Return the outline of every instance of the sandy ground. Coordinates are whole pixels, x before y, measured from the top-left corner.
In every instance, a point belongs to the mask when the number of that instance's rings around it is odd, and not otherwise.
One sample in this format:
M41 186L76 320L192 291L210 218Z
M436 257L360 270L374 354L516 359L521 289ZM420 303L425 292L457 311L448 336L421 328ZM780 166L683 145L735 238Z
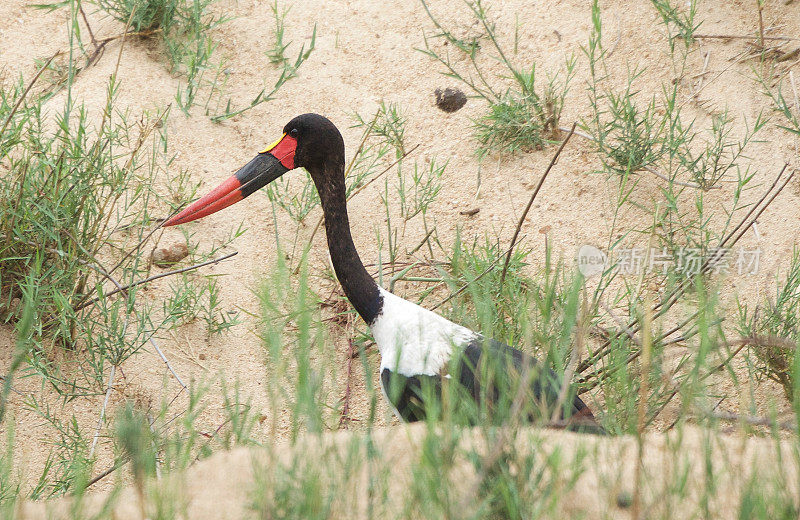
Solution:
M441 194L429 214L445 244L459 226L465 238L495 234L507 244L536 180L551 158L552 149L477 162L471 120L484 114L486 105L472 98L462 110L448 115L434 107L434 89L460 85L440 74L441 68L415 49L423 46L423 33L435 31L422 8L415 2L340 1L295 2L287 19L287 41L293 41L292 56L317 26L316 51L276 99L222 124L213 123L198 109L188 118L174 107L167 123L171 149L179 154L172 169L188 169L206 193L278 136L287 120L302 112L320 112L338 124L352 155L362 130L351 128L353 111L369 118L381 100L399 104L407 118L406 145L419 145L414 160L449 160ZM594 172L598 167L586 142L576 139L564 152L530 212L525 230L534 270L548 240L558 254L571 259L581 244L606 244L611 223L614 184ZM591 26L589 5L582 0L563 0L545 3L495 2L491 10L501 37L510 42L518 19L520 46L514 60L522 66L535 61L539 71L558 71L568 56L576 55L578 63L562 122L567 124L588 114L585 87L588 67L579 47L586 44ZM244 323L224 334L208 337L201 325L193 323L158 341L179 375L187 381L223 373L229 381L238 380L260 415L273 416L265 394L265 350L256 335L257 322L243 313ZM253 291L274 261L273 226L268 198L260 195L190 226L193 241L207 248L244 222L248 232L232 245L239 256L202 272L222 275L222 308L258 314L259 306ZM220 0L213 10L235 17L213 33L229 66L228 95L242 106L278 75L264 55L271 42L273 21L268 3L257 0ZM745 41L701 40L690 62L699 74L708 52L707 76L695 100L685 99L687 114L706 127L712 112L729 108L736 117L738 134L769 106L753 80L752 62L734 62L746 45ZM615 50L609 61L612 84L623 85L627 67L647 67L637 86L645 96L658 91L671 69L661 28L650 2L631 0L603 6L605 42ZM63 9L47 13L18 0L0 0L0 68L7 77L30 77L36 70L35 60L66 49L68 15ZM750 301L759 301L773 291L775 278L788 263L796 238L800 181L780 197L758 223L758 233L749 233L741 243L762 248L762 265L758 275L725 280L724 300L737 293ZM171 104L182 79L169 74L157 43L133 39L126 42L119 67L119 105L138 115ZM130 398L157 403L180 389L156 355L148 351L126 362L112 394L112 406ZM786 161L797 167L797 141L770 123L748 152L759 188L745 193L746 200L754 201ZM378 262L376 229L385 233L381 183L374 183L350 207L354 238L365 263ZM759 27L752 1L705 1L698 12L703 34L749 34ZM42 468L52 432L15 397L18 463L28 468L25 479L35 478ZM98 117L105 100L105 85L116 64L120 44L114 42L95 65L80 73L72 95ZM767 1L763 14L772 34L800 37L800 2ZM432 1L431 9L442 22L466 35L475 30L464 6L458 0ZM85 431L93 430L102 403L99 399L80 399L64 405L65 414L75 414ZM334 328L336 391L340 396L345 386L347 335ZM368 412L363 377L357 369L351 383L353 428ZM119 34L123 27L99 13L89 13L89 20L97 37ZM36 377L19 380L15 388L61 406ZM773 401L781 413L789 412L776 387L766 384L758 391L763 413ZM311 253L312 268L321 269L328 265L324 237L317 235ZM8 365L14 339L10 327L0 327L0 363ZM212 432L221 422L219 403L211 402L202 423ZM420 221L410 221L403 242L416 245L425 235ZM139 294L156 302L170 286L166 280L154 283ZM644 178L639 197L659 197L656 178ZM718 207L731 196L725 189L709 193L707 202ZM278 227L291 237L296 224L279 212ZM166 245L183 239L179 230L166 230L160 240ZM317 208L299 234L307 240L320 212ZM619 228L640 224L641 215L623 214ZM272 441L267 425L267 420L253 432L258 439ZM63 104L64 92L47 104L54 111ZM502 74L501 66L487 59L485 69ZM319 294L328 294L334 286L319 280ZM417 287L398 285L398 294L415 293ZM99 467L107 466L110 453L101 449ZM382 419L392 422L385 405L380 402ZM378 358L373 352L368 360L374 374ZM472 217L459 212L477 207L481 211Z
M732 436L712 442L703 430L689 427L681 433L653 434L644 439L643 477L644 517L688 518L702 509L699 499L705 486L712 485L724 490L705 505L708 518L735 518L746 484L754 480L765 497L776 491L772 479L784 470L785 482L792 488L796 487L797 461L790 456L782 466L775 466L776 444L770 440ZM179 499L167 506L192 519L224 519L261 518L251 506L259 495L273 493L261 475L278 465L290 468L298 449L307 457L323 461L327 477L339 482L340 490L329 518L368 518L369 468L364 466L346 475L331 461L354 454L366 458L362 434L339 432L306 438L294 448L280 448L273 452L241 448L216 455L195 465L188 473L171 475L168 481L158 482L161 487L172 490ZM515 441L522 456L535 452L549 490L564 495L552 511L544 504L545 517L580 518L631 518L630 503L624 497L632 493L638 446L633 437L601 438L576 434L532 429L522 432ZM372 435L372 447L378 454L381 476L388 484L386 502L373 503L372 515L396 517L409 505L404 495L413 474L416 457L427 434L425 424L376 430ZM450 501L453 513L472 503L468 494L479 476L470 462L457 455L448 476L455 484ZM19 510L21 518L71 518L73 504L67 499L52 503L24 504ZM115 519L141 518L141 500L133 488L127 488L119 496L113 509ZM458 447L484 455L488 451L479 433L473 430L462 437ZM95 513L109 501L108 494L95 494L82 504L82 512L86 515ZM544 460L561 460L561 471L551 476ZM152 516L158 494L152 487L146 500ZM710 485L706 454L725 469L715 465ZM779 449L785 454L792 453L791 442L781 442ZM582 468L581 476L574 480L570 468ZM593 458L609 462L593 467ZM673 497L677 488L683 489L678 500ZM543 492L542 503L548 504L547 495Z

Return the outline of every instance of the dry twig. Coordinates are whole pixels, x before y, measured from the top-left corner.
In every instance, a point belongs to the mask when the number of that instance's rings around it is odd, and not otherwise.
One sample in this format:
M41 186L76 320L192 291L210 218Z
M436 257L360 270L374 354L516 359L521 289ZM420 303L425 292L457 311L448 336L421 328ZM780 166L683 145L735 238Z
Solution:
M539 181L534 190L525 209L519 219L508 250L501 275L498 290L502 289L514 247L522 226L533 203L552 167L556 164L559 157L564 148L574 133L578 122L574 122L568 134L562 142Z
M219 258L210 260L200 263L152 276L145 279L133 282L117 288L102 296L96 297L77 306L74 310L78 311L98 301L103 298L109 297L122 291L151 282L158 279L169 276L182 273L218 263L228 259L238 254L238 250Z

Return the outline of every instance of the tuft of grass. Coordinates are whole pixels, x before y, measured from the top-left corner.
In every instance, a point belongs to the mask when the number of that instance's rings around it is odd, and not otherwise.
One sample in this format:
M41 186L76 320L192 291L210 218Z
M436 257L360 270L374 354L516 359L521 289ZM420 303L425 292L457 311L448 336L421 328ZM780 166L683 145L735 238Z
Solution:
M764 71L757 73L756 79L762 89L762 92L771 100L773 109L783 117L784 123L777 126L793 134L800 135L800 95L793 71L788 72L789 81L787 82L783 77L776 83L771 79L778 75L775 70L768 67L766 73ZM789 90L789 100L784 93L784 90Z
M287 410L288 425L279 425L279 414L273 413L269 430L274 433L281 427L288 426L291 440L296 440L301 432L319 433L332 423L335 406L331 402L330 363L325 361L333 359L330 345L318 315L318 299L309 286L306 258L302 259L299 266L299 279L294 285L283 253L279 252L277 262L270 275L262 284L257 293L261 304L261 336L265 351L265 359L269 367L268 376L267 394L272 410Z
M172 293L162 302L162 311L165 318L165 327L171 328L178 328L199 318L205 322L207 333L212 334L218 334L240 323L238 313L225 311L220 309L221 304L217 282L217 278L213 276L194 277L185 273L171 284Z
M306 60L308 60L316 45L316 37L317 29L315 24L310 41L307 49L305 43L302 45L294 62L288 61L284 61L281 65L281 73L277 80L270 86L264 87L258 93L247 105L242 108L235 108L232 99L229 97L222 111L210 117L213 122L221 122L240 115L263 103L273 101L284 84L298 76L299 69ZM290 41L287 45L291 45Z
M392 103L386 104L382 99L373 122L364 120L357 112L353 117L356 121L355 127L365 128L369 128L371 136L375 136L380 140L395 149L397 159L406 154L404 136L406 120L402 113L401 107L396 103Z
M593 100L596 112L593 121L593 138L598 148L600 158L604 161L604 168L624 174L638 171L657 162L667 150L663 134L667 121L658 115L656 99L652 97L643 108L637 101L633 83L645 71L635 70L628 72L628 79L625 89L620 92L609 91L602 94L602 99L608 107L604 109L599 106L600 99Z
M290 6L280 9L278 5L278 0L276 0L270 5L275 23L275 27L273 33L273 44L271 48L267 50L267 56L271 64L278 66L285 64L288 60L285 53L291 43L284 43L285 25L285 19L292 7Z
M661 18L663 23L667 30L671 49L674 49L675 40L681 39L687 49L694 43L694 34L702 23L695 20L697 12L698 4L697 0L691 0L682 7L670 0L651 0L652 5L656 10Z
M761 338L761 341L754 340L749 349L754 368L760 376L773 380L781 386L788 400L793 401L797 384L796 363L796 345L800 345L800 250L795 249L783 282L777 286L774 299L769 299L750 311L747 305L739 302L738 330L744 337Z
M98 8L128 28L132 36L159 38L168 60L171 71L186 77L186 83L180 87L176 95L177 106L186 114L195 103L201 89L207 87L213 92L217 87L220 77L219 73L211 80L206 79L206 72L213 68L211 61L216 46L210 35L212 31L229 20L226 16L215 16L210 9L216 0L92 0Z
M541 97L537 94L522 96L509 93L500 101L490 104L489 113L475 121L475 135L479 145L478 154L482 157L492 153L509 154L543 149L558 133L558 124L564 104L565 90L558 92L555 85L550 83ZM534 75L533 66L529 74Z
M441 178L449 161L438 165L435 159L431 159L427 164L422 166L415 160L413 172L410 177L410 183L408 187L400 168L398 168L398 182L396 186L397 198L399 202L401 216L407 221L420 214L425 215L428 209L436 200L441 189Z

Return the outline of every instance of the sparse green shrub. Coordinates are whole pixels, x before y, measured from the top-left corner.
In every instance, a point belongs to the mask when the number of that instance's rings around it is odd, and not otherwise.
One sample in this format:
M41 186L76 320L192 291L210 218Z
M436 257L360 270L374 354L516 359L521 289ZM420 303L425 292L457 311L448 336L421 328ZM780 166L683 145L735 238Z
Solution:
M778 285L774 298L764 302L750 312L746 304L740 303L738 329L743 336L753 339L749 349L755 369L763 376L773 380L780 384L789 400L793 401L797 385L796 362L796 352L800 345L800 250L795 249L791 262L786 273L783 283Z

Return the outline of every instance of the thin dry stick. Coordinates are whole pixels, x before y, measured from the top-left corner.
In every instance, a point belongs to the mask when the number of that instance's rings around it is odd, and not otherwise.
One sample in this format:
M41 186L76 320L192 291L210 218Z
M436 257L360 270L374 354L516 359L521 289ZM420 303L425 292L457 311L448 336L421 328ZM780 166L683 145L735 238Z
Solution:
M789 76L791 87L792 85L794 100L794 108L796 112L800 115L800 94L798 94L798 90L793 71L789 71ZM798 147L798 140L795 140L795 148L796 154L800 155L800 147Z
M705 54L703 66L701 73L700 73L694 77L699 77L697 85L697 89L702 89L702 88L706 73L707 73L709 64L711 51L709 49ZM691 98L698 98L699 90L695 91L695 89L690 82L690 87L692 91Z
M416 246L409 252L407 254L410 256L414 255L421 247L425 245L436 230L435 226L434 228L427 232L427 233L420 243Z
M742 423L754 426L766 426L794 432L796 431L796 422L789 420L790 421L778 422L771 418L737 414L725 412L713 412L708 414L711 417L724 421Z
M83 68L79 68L76 72L76 74L85 69L100 58L104 52L107 45L112 42L119 39L123 40L128 37L138 36L143 37L150 36L157 33L162 32L162 28L140 31L129 31L129 23L126 27L124 32L110 37L107 37L95 42L95 46L93 52L87 58L86 64ZM67 51L61 51L57 54L63 54Z
M351 388L352 366L355 355L355 344L353 340L349 338L348 343L348 353L347 370L345 394L343 399L343 403L339 423L339 428L344 429L351 419L349 416L350 408Z
M113 290L101 297L99 296L88 301L76 307L74 310L78 311L98 301L103 298L109 297L122 291L165 277L186 272L210 265L218 263L228 259L238 254L238 250L219 258L206 261L201 263L175 270L170 271L149 277L145 279L137 281L131 283Z
M621 40L623 27L620 15L617 12L616 19L618 27L617 36L615 41L605 57L606 60L611 57L617 48Z
M79 1L78 5L79 11L89 33L92 46L96 49L98 44L96 39L93 33L93 31L89 23L82 4Z
M670 182L676 185L698 189L703 189L700 185L693 183L681 181L674 179L670 178L656 169L650 166L643 166L643 169L648 172L663 180ZM706 189L719 189L722 187L716 186L711 186ZM695 95L699 94L699 90L696 94Z
M557 162L558 158L575 131L577 124L576 120L573 124L568 134L562 142L539 181L532 194L525 209L519 219L514 233L512 237L511 244L508 251L501 274L498 290L502 289L514 247L522 226L532 205L544 182L550 171Z
M638 415L637 422L637 463L635 469L633 505L631 517L635 520L639 519L642 506L642 475L645 444L644 430L646 423L646 416L649 388L650 363L652 347L651 325L653 317L649 297L645 302L645 311L642 330L642 349L643 353L641 367L641 380L639 390Z
M187 386L181 379L170 364L166 357L162 351L151 336L149 339L150 342L166 366L172 374L183 389L184 390L188 390Z
M800 38L780 36L748 35L713 35L695 34L692 38L699 39L745 39L750 40L754 39L765 40L790 41L800 41Z
M471 284L476 282L491 271L492 271L502 257L498 257L481 273L477 277L463 285L463 286L430 309L431 311L435 310L448 301L460 294L470 286ZM509 252L513 245L508 249Z
M113 465L96 476L87 482L86 489L109 475L126 464L131 460L126 456L117 461Z
M25 397L27 395L23 393L16 389L13 385L9 384L6 386L13 392L20 396ZM0 376L0 382L6 383L7 379L5 376Z
M10 122L21 105L29 92L41 75L47 68L56 56L57 55L52 55L47 61L37 72L27 86L7 117L0 132L0 137L2 137Z
M762 49L764 49L764 33L763 12L763 8L761 0L756 0L758 14L759 26L759 44Z

